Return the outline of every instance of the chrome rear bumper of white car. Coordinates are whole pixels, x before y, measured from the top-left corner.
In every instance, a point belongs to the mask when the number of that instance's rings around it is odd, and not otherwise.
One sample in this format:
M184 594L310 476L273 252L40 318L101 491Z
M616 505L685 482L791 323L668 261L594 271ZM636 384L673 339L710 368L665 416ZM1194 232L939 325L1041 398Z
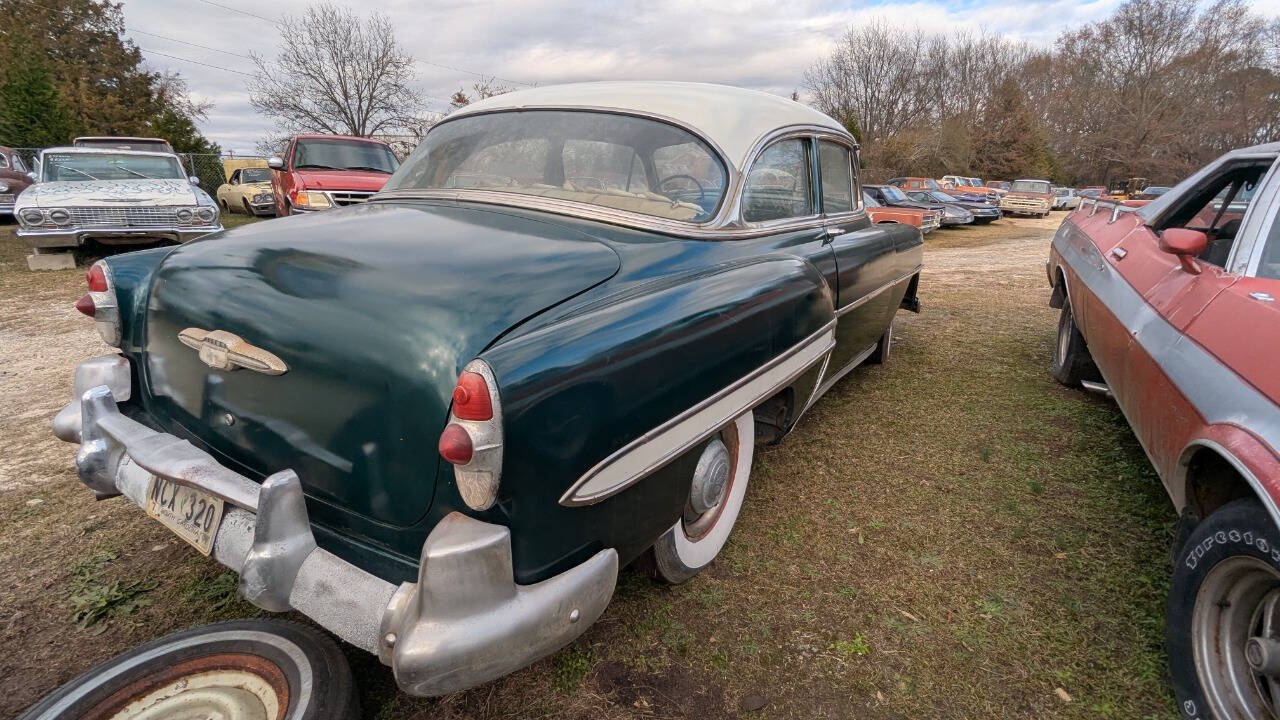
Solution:
M429 534L421 554L418 582L396 586L320 548L313 536L298 475L284 469L257 483L218 463L214 457L176 436L158 432L120 413L117 403L130 399L130 361L118 355L87 360L77 369L73 399L52 421L56 437L81 444L75 460L80 478L101 499L121 494L141 507L146 507L150 484L156 476L212 494L228 506L214 537L210 556L240 574L240 591L251 603L270 611L298 610L348 642L373 653L392 668L400 688L413 695L439 695L471 687L519 669L575 640L604 612L616 584L619 557L614 549L603 549L578 566L534 585L515 584L509 529L451 512Z

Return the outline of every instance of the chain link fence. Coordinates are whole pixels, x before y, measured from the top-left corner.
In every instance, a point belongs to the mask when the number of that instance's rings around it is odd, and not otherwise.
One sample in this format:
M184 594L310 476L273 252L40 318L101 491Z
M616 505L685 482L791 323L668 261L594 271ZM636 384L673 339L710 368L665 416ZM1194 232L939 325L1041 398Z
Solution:
M187 175L198 178L200 187L211 196L215 195L218 187L225 182L228 175L236 168L257 166L266 167L266 157L244 155L228 156L213 154L177 153ZM37 157L43 148L13 148L23 159L29 170L35 170Z

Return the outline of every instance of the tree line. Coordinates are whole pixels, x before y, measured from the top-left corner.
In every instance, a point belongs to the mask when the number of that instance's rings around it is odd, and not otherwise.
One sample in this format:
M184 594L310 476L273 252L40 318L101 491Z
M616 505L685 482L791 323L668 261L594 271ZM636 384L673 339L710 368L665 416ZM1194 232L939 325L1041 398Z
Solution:
M1280 22L1255 13L1241 0L1217 0L1207 5L1191 0L1130 0L1105 19L1063 32L1049 49L990 34L935 34L878 21L849 28L832 53L805 71L804 85L809 101L847 126L863 144L863 161L872 179L902 175L964 174L989 178L1042 177L1069 184L1106 182L1117 178L1146 177L1156 184L1172 183L1228 149L1280 139Z
M178 152L217 153L220 148L200 133L195 123L203 119L211 106L191 99L185 82L177 73L159 73L146 70L140 49L122 37L125 29L121 3L83 0L0 0L0 101L0 142L17 147L39 147L68 143L75 135L104 135L151 136L166 138Z

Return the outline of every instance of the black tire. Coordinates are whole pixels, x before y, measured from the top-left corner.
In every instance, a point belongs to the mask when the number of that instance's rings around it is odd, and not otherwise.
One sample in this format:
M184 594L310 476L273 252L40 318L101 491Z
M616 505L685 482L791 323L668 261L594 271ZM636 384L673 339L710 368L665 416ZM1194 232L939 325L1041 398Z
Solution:
M254 216L254 212L246 199L242 197L242 202L244 211L247 216L252 217Z
M221 208L224 213L230 213L231 211L228 204L225 200L220 200Z
M893 327L892 322L885 331L878 341L875 349L868 357L866 361L869 364L881 365L886 363L890 359L893 337Z
M135 698L216 671L233 672L259 679L250 686L219 688L223 692L249 692L243 688L269 686L277 697L287 692L288 706L282 714L272 707L267 716L291 720L343 720L360 716L358 702L349 665L335 643L323 632L295 623L266 618L216 623L173 633L135 648L99 664L61 686L27 710L20 720L70 720L89 715L109 717ZM179 686L170 697L188 692L195 687Z
M1091 375L1093 364L1084 339L1074 322L1070 300L1065 298L1060 316L1051 369L1052 375L1061 384L1071 387L1078 387L1081 381Z
M1228 502L1193 529L1175 564L1167 606L1166 641L1172 688L1183 717L1204 720L1231 720L1248 717L1271 717L1269 711L1257 712L1264 700L1253 681L1245 650L1245 639L1259 633L1257 622L1268 616L1274 618L1280 595L1280 534L1265 507L1252 498Z

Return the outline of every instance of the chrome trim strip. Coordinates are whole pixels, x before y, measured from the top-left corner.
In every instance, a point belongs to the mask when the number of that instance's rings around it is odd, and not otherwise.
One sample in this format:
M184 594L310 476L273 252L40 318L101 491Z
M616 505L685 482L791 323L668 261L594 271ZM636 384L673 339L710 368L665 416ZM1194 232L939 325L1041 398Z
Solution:
M624 490L717 431L735 418L786 386L828 355L835 345L835 321L831 320L820 329L759 368L694 406L630 442L585 472L561 497L559 504L572 507L594 504Z
M856 355L842 368L833 374L820 385L815 392L813 398L810 402L811 405L824 395L830 388L846 375L865 361L875 350L878 344L878 340Z
M1102 255L1089 237L1074 224L1064 224L1052 245L1079 279L1129 333L1203 418L1207 425L1230 425L1246 428L1276 452L1280 447L1280 408L1235 372L1198 344L1184 335L1155 310ZM1171 481L1154 460L1153 465L1177 502L1184 492L1182 488L1173 489ZM1139 433L1135 433L1148 455L1154 459ZM1100 367L1109 387L1117 387ZM1264 494L1263 501L1273 506L1275 501ZM1273 509L1273 515L1280 521L1280 514ZM1122 403L1121 410L1129 418Z
M836 310L836 317L838 318L859 307L885 291L890 289L903 282L908 280L923 269L923 263L920 263L912 270L872 291L852 302Z

